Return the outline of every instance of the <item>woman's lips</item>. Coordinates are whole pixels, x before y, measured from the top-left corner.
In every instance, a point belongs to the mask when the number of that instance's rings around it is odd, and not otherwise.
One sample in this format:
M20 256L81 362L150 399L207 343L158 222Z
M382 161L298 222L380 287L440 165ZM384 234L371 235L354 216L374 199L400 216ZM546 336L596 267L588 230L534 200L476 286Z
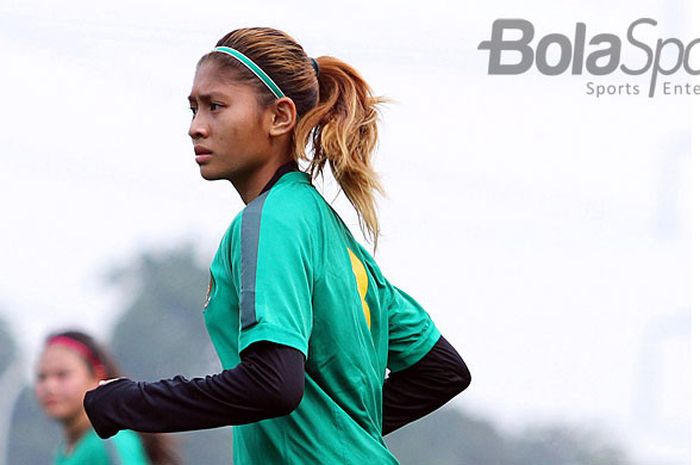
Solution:
M50 398L52 399L45 399L40 403L42 403L44 407L52 407L59 404L59 401L56 399Z
M212 156L211 150L199 145L194 146L195 155L195 159L198 164L204 163L209 160Z

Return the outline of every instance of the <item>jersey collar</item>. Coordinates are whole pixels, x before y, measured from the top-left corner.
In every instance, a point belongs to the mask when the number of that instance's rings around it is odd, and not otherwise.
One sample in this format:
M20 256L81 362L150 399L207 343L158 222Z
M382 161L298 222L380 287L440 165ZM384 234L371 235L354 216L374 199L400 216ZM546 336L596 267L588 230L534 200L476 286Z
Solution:
M289 172L295 171L299 171L296 161L289 161L279 167L275 173L262 190L259 195L271 189L280 178L285 174Z

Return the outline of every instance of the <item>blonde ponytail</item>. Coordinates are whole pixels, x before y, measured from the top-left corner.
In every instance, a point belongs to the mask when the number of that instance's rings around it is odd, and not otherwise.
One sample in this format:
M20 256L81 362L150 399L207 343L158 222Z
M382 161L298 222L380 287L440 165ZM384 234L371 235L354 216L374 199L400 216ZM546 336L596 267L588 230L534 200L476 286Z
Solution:
M363 235L376 249L380 230L374 193L385 193L371 162L377 142L378 105L384 102L383 98L375 97L368 85L353 67L333 57L323 56L317 59L319 71L319 103L302 117L295 130L295 154L297 158L307 159L305 149L311 143L310 175L314 177L321 173L327 161L334 177L357 213Z

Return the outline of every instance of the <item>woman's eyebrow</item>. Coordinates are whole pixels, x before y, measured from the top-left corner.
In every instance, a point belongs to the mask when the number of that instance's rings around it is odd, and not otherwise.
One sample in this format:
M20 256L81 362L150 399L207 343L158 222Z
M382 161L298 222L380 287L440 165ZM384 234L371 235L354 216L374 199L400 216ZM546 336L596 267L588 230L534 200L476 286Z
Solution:
M190 103L195 103L198 99L202 101L210 101L213 97L209 94L200 94L196 95L190 94L187 98Z
M219 93L215 92L210 93L196 94L190 94L187 98L190 103L192 103L198 100L205 102L209 102L213 100L221 100L225 98L224 94Z

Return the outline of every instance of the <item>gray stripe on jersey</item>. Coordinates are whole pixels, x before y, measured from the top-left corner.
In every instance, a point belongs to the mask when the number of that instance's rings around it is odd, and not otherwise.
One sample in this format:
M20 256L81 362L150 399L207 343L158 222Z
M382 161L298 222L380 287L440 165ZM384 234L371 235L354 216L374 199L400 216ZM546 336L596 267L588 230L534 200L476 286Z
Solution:
M261 218L263 205L270 191L269 190L256 198L247 205L243 212L241 226L241 286L240 309L240 318L241 330L251 327L257 323L257 319L255 303L255 296L258 250Z

